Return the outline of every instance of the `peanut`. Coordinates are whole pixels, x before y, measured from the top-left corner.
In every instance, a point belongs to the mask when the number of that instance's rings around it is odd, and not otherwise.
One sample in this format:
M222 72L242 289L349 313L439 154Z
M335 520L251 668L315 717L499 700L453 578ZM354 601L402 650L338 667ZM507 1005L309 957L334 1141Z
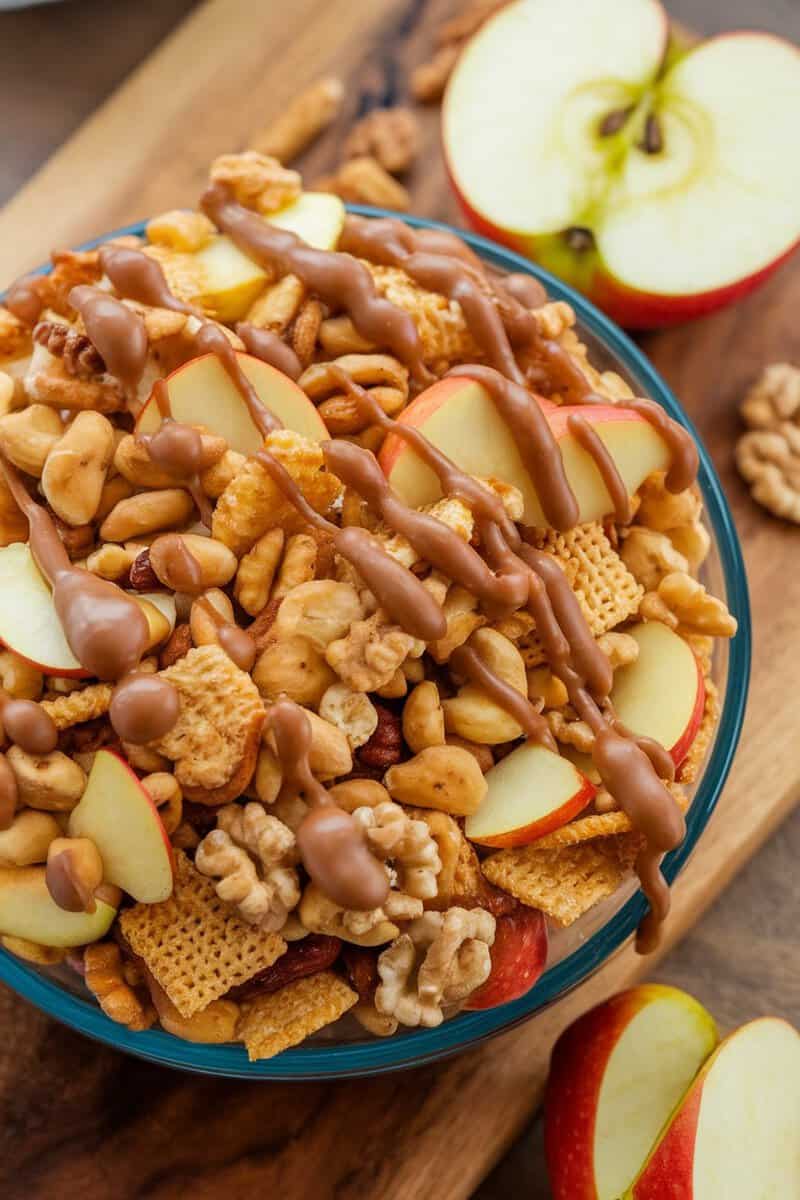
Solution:
M95 891L103 881L103 862L95 843L86 837L58 837L52 841L48 849L46 875L47 888L56 904L67 912L92 912L96 908L94 899Z
M65 433L50 450L42 474L42 489L53 510L72 527L89 523L96 515L100 502L108 468L112 459L115 441L113 428L107 418L96 412L86 411L78 413Z
M446 744L460 747L472 754L475 758L483 774L487 773L495 763L491 748L487 745L476 743L453 734L446 734Z
M351 813L361 807L375 807L390 800L389 792L379 781L364 778L347 780L336 784L329 789L329 794L336 804L345 811Z
M218 644L218 632L216 623L206 610L204 605L193 602L190 613L190 629L192 640L195 646ZM233 606L228 596L218 588L212 588L205 592L202 598L218 612L219 612L225 621L232 622L234 618Z
M47 811L70 811L79 801L86 787L86 777L80 766L58 750L42 755L29 754L16 745L9 747L6 757L16 777L20 802L32 808Z
M487 791L486 781L474 756L462 747L444 745L427 747L409 760L392 766L384 776L384 783L392 798L400 803L435 809L459 816L467 816L477 811Z
M95 517L98 522L102 523L119 501L132 497L134 490L132 485L119 474L110 479L107 475L106 482L102 490L100 500Z
M181 535L181 539L186 549L199 565L200 571L200 590L221 587L228 583L236 573L238 564L235 555L222 543L212 538L196 534L186 533ZM170 550L170 542L164 538L156 538L151 545L149 551L149 560L153 570L161 583L172 590L182 590L179 579L174 576L173 569L174 557Z
M23 410L0 417L0 447L10 461L22 471L39 478L42 474L48 455L63 433L63 424L57 411L40 404L33 404Z
M141 493L120 501L113 508L100 527L100 537L103 541L122 542L133 540L142 535L162 529L179 526L189 519L195 506L189 492L179 488L169 488Z
M539 666L527 670L527 686L529 698L533 701L542 699L544 709L561 708L568 702L568 695L566 687L560 679L554 675L548 666Z
M443 702L446 729L470 741L491 745L513 740L521 735L522 730L517 721L487 695L485 691L475 684L467 683L459 691L456 697ZM470 645L493 672L527 698L527 681L524 661L520 652L510 640L495 630L484 628L474 632L470 639Z
M123 435L117 446L114 455L114 465L119 474L138 487L157 488L167 488L174 485L175 477L152 461L147 446L134 435ZM223 437L202 430L201 435L202 455L200 471L204 472L219 463L227 449L227 443Z
M323 780L334 778L348 774L352 769L352 756L346 736L333 725L313 712L306 709L306 714L311 726L311 744L309 754L309 761L313 774ZM264 741L267 747L274 753L275 745L267 720L265 727Z
M410 694L403 709L402 720L403 737L415 754L430 746L444 745L445 741L444 715L437 687L433 682L427 681L418 684Z

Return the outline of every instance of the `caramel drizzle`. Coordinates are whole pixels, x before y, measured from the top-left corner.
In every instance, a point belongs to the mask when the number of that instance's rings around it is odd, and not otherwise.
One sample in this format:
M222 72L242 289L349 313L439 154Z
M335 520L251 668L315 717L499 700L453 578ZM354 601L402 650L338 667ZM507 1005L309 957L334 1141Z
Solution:
M627 489L611 453L594 428L581 413L571 413L567 419L567 426L577 442L593 459L611 499L616 523L628 525L632 518L631 504Z
M203 524L210 530L212 521L212 506L202 487L200 473L205 467L201 434L192 426L173 420L171 412L167 380L159 379L154 384L152 393L162 419L160 427L152 434L136 433L136 441L145 447L151 460L177 482L183 484L191 495Z
M50 516L27 492L15 469L0 452L0 469L15 501L28 520L30 549L39 567L51 586L54 606L70 649L89 674L103 680L117 681L135 670L147 648L149 637L148 623L139 604L116 585L72 564ZM21 731L23 737L34 727L30 716L24 716ZM158 681L163 684L162 699L165 704L166 689L175 692L166 681ZM35 718L37 735L46 728L40 718ZM128 733L125 740L134 740Z
M554 753L558 753L557 745L546 721L531 703L529 699L488 667L472 646L465 644L455 649L448 662L456 673L464 676L483 690L494 702L514 719L529 739L542 745Z
M347 909L372 910L383 904L389 892L389 877L383 865L372 855L361 828L351 815L337 806L330 794L314 776L309 759L312 736L311 726L305 711L291 700L279 700L267 710L266 728L272 733L283 780L278 799L291 800L302 797L310 807L297 832L297 842L304 865L314 883L336 903Z
M299 359L294 351L278 334L266 329L262 329L246 322L239 322L236 326L236 332L243 342L248 353L280 371L293 380L298 380L303 369Z
M38 286L37 276L31 277L22 277L13 282L7 291L3 302L6 308L22 322L32 326L36 324L44 307L42 296Z
M415 324L410 315L379 295L371 275L365 266L349 254L314 249L294 234L270 224L253 212L234 201L230 189L217 182L204 192L200 206L218 228L228 235L240 249L261 266L280 275L294 274L316 295L334 311L344 308L350 315L359 333L369 341L386 346L410 367L413 377L423 385L433 380L424 364L423 347Z
M109 712L112 726L123 741L135 744L144 744L162 738L173 728L180 714L180 702L178 693L169 681L155 674L134 670L124 676L113 691Z
M105 363L107 371L120 382L129 406L135 406L136 391L145 369L149 346L146 328L141 317L114 297L99 289L88 285L80 285L72 288L69 294L69 303L82 317L87 335Z
M47 754L56 748L58 737L58 731L51 717L39 704L31 700L13 698L0 688L0 727L9 739L30 754Z
M197 600L198 605L214 624L218 643L235 665L249 674L253 667L257 653L256 642L250 634L235 623L226 619L205 595Z

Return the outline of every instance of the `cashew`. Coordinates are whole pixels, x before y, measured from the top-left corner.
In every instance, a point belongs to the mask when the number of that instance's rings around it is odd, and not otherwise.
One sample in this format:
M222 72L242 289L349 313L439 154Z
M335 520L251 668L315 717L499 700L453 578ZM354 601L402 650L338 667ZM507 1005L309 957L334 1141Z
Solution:
M179 535L186 549L199 565L200 575L200 590L221 587L228 583L236 573L238 562L232 552L222 543L210 537L187 533ZM149 561L159 581L171 590L182 590L179 585L180 580L175 578L173 571L174 556L170 553L170 542L164 538L156 538L151 545L149 551Z
M365 807L375 807L390 800L389 794L385 787L378 781L364 778L347 780L333 785L329 790L329 794L336 804L345 811L352 813L358 808Z
M99 504L95 516L96 521L103 522L119 501L127 499L133 495L133 486L119 474L110 479L107 475L106 482L102 490Z
M285 696L306 707L317 708L325 691L337 680L336 675L320 653L305 636L283 636L266 648L259 657L252 673L252 678L265 700L273 700Z
M1 650L0 655L0 687L9 695L18 699L38 700L42 694L43 686L43 675L23 659L19 657L10 650Z
M16 777L20 802L32 808L47 811L70 811L79 801L86 787L86 777L82 769L66 755L57 750L43 755L29 754L16 745L9 747L6 757Z
M108 468L113 455L115 441L113 428L107 418L96 412L85 411L78 413L65 433L50 450L42 474L42 489L53 510L69 525L78 526L89 523L95 516L100 502Z
M45 862L50 843L62 833L55 818L46 813L29 809L18 812L11 825L0 833L0 867L20 867Z
M182 820L182 791L178 782L173 775L167 772L161 771L147 775L140 780L142 787L146 790L157 810L166 834L170 835L175 832Z
M519 737L523 731L517 721L498 704L493 701L481 687L468 682L459 691L457 697L443 701L446 729L471 741L486 744L499 744ZM524 660L519 650L507 637L492 629L479 629L471 636L470 645L494 673L524 696L528 694Z
M234 594L241 607L251 616L256 616L266 605L269 599L274 577L283 552L285 536L283 530L278 526L264 534L242 558L237 571Z
M12 463L24 472L37 477L41 476L48 455L63 433L63 424L57 411L41 404L33 404L21 411L10 413L0 418L0 447Z
M484 775L494 766L494 757L490 746L478 743L462 738L457 735L448 733L445 740L447 745L460 747L472 754Z
M403 735L410 748L416 753L430 746L444 745L445 741L444 715L437 686L433 682L427 681L418 684L410 694L403 709L402 720Z
M16 385L13 377L4 370L0 370L0 416L4 416L13 411L15 407Z
M379 687L375 689L376 694L382 698L387 699L396 699L401 698L407 694L408 688L407 680L401 666L397 668L389 680Z
M475 757L468 751L460 747L444 745L427 747L406 762L393 765L384 777L384 783L392 798L400 803L436 809L459 816L467 816L477 811L487 791L487 784Z
M313 712L306 709L306 714L311 726L311 744L309 754L309 761L313 774L323 780L348 774L352 769L352 754L346 737L339 729ZM275 747L267 720L264 742L274 753Z
M179 488L172 488L141 493L119 501L104 520L100 528L100 540L115 542L125 542L154 531L179 526L188 520L194 509L193 500L188 492Z

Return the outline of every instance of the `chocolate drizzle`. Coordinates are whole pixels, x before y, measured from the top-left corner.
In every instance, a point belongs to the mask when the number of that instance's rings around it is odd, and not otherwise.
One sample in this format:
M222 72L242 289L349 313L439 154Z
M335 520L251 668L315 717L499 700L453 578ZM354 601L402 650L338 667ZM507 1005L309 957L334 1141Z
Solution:
M281 421L262 404L254 387L242 369L236 352L221 328L207 321L195 335L195 349L199 355L211 353L216 355L244 400L253 423L264 437L283 427Z
M257 655L256 643L249 633L224 617L207 597L203 596L197 602L215 626L218 643L232 661L241 669L249 673L252 669Z
M217 182L205 192L200 203L203 211L245 253L261 266L280 275L294 274L316 295L334 310L345 308L360 334L371 342L389 347L395 355L408 365L417 382L424 384L432 379L424 364L422 343L414 321L410 315L379 295L369 272L365 266L349 254L317 250L292 233L272 225L234 200L230 189Z
M33 326L38 321L44 306L40 290L37 285L37 277L19 277L8 289L3 302L6 308L25 324Z
M389 878L385 868L370 851L362 829L350 814L338 807L322 784L313 776L309 761L312 733L308 717L301 707L289 700L280 700L268 709L266 727L271 731L282 773L282 784L279 799L303 798L310 808L297 831L297 840L304 866L314 882L329 898L346 909L371 910L382 905L389 893Z
M58 731L50 715L38 704L31 700L12 698L0 689L0 727L8 738L27 753L38 755L50 753L57 747Z
M134 405L137 388L145 368L149 345L147 332L142 318L119 300L98 288L80 284L69 292L69 303L82 317L88 337L104 361L108 372L118 380L130 405Z
M176 482L184 485L190 493L203 523L207 528L211 528L212 508L200 482L200 472L210 464L205 461L201 434L195 427L173 420L171 413L168 384L162 378L154 383L152 394L162 418L161 426L152 434L136 433L136 441L146 449L151 461L173 478Z
M274 367L290 378L296 381L302 373L302 366L294 350L277 334L267 329L261 329L249 323L241 322L236 325L236 332L243 342L248 353Z
M177 691L168 681L154 674L133 670L115 687L110 706L110 720L121 740L135 744L144 744L162 737L175 725L179 715L180 703Z
M488 696L516 721L527 738L544 746L556 754L557 746L547 723L537 711L528 698L496 674L480 657L473 647L466 644L455 649L449 659L449 664L457 674L462 675L484 690Z

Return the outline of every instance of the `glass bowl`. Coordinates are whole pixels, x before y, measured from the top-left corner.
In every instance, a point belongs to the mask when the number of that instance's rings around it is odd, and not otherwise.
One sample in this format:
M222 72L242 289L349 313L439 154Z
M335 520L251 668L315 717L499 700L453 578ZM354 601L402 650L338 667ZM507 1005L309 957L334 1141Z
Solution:
M633 882L593 909L568 930L553 932L547 969L526 996L494 1009L461 1013L434 1029L407 1030L385 1039L371 1038L347 1019L303 1045L261 1062L250 1063L242 1045L194 1045L157 1030L133 1033L108 1019L88 996L79 978L66 968L45 969L32 966L0 949L0 980L54 1018L96 1040L154 1062L201 1073L250 1079L323 1079L376 1074L412 1067L450 1056L513 1027L548 1006L597 971L631 936L645 912L645 901ZM712 546L702 577L711 590L724 598L740 625L735 639L716 647L713 672L722 700L721 718L687 816L687 835L683 844L666 858L663 872L672 883L693 852L721 794L741 731L749 677L751 636L746 578L740 547L729 508L707 452L701 444L699 479ZM502 272L525 272L541 280L551 298L567 301L576 312L579 332L596 366L618 372L638 393L653 398L697 437L695 429L668 388L633 341L581 295L527 260L475 234L454 230L488 263ZM144 224L138 224L86 243L83 250L122 233L143 234ZM447 229L447 225L407 216L413 227ZM351 210L365 216L395 215L367 207L351 206Z

